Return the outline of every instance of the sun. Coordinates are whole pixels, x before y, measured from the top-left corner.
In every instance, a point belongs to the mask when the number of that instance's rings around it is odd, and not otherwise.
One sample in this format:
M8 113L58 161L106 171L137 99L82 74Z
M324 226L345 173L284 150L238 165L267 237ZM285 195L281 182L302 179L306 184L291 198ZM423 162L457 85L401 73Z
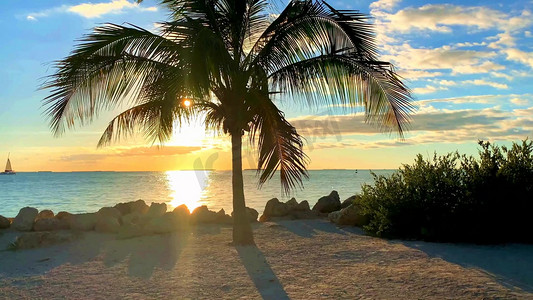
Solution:
M182 100L184 101L182 102L185 107L190 107L192 103L191 100L187 99L184 99L186 100Z
M168 204L169 204L174 208L184 203L189 209L191 211L203 204L202 201L208 182L210 171L198 170L183 170L179 171L166 171L166 177L171 199Z

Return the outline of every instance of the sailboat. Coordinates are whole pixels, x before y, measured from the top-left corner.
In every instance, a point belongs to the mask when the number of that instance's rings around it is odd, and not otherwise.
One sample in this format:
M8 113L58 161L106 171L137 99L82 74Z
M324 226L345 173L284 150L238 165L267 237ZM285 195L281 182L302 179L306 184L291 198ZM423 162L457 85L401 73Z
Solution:
M17 172L13 171L9 157L9 153L8 155L7 162L6 164L5 171L0 173L0 175L15 175L16 173Z

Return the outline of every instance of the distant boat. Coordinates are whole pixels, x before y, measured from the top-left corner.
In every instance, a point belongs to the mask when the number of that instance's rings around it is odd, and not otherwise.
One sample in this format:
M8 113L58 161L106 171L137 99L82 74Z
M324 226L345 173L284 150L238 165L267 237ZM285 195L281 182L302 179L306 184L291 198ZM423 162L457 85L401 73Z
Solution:
M9 157L9 153L8 156L6 165L5 170L5 171L1 173L0 174L1 175L15 175L16 173L17 172L13 171Z

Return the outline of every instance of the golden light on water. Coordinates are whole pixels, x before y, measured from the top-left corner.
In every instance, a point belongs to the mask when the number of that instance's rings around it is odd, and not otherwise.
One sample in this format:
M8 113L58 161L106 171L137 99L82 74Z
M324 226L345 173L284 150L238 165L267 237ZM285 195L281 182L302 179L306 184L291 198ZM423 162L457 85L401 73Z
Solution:
M197 170L199 171L192 170L188 171L166 171L166 177L169 189L171 193L170 196L172 199L169 204L174 208L184 203L189 209L191 211L202 205L201 201L203 192L207 184L208 176L210 171Z

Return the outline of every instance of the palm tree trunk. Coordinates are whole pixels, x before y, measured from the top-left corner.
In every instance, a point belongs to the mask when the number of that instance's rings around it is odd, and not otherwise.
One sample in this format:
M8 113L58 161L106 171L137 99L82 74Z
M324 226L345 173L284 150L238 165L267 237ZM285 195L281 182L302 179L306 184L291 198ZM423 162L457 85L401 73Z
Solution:
M233 243L236 245L254 245L253 233L248 219L245 205L244 188L242 170L242 136L239 131L238 133L231 133L232 143L232 181L233 203Z

